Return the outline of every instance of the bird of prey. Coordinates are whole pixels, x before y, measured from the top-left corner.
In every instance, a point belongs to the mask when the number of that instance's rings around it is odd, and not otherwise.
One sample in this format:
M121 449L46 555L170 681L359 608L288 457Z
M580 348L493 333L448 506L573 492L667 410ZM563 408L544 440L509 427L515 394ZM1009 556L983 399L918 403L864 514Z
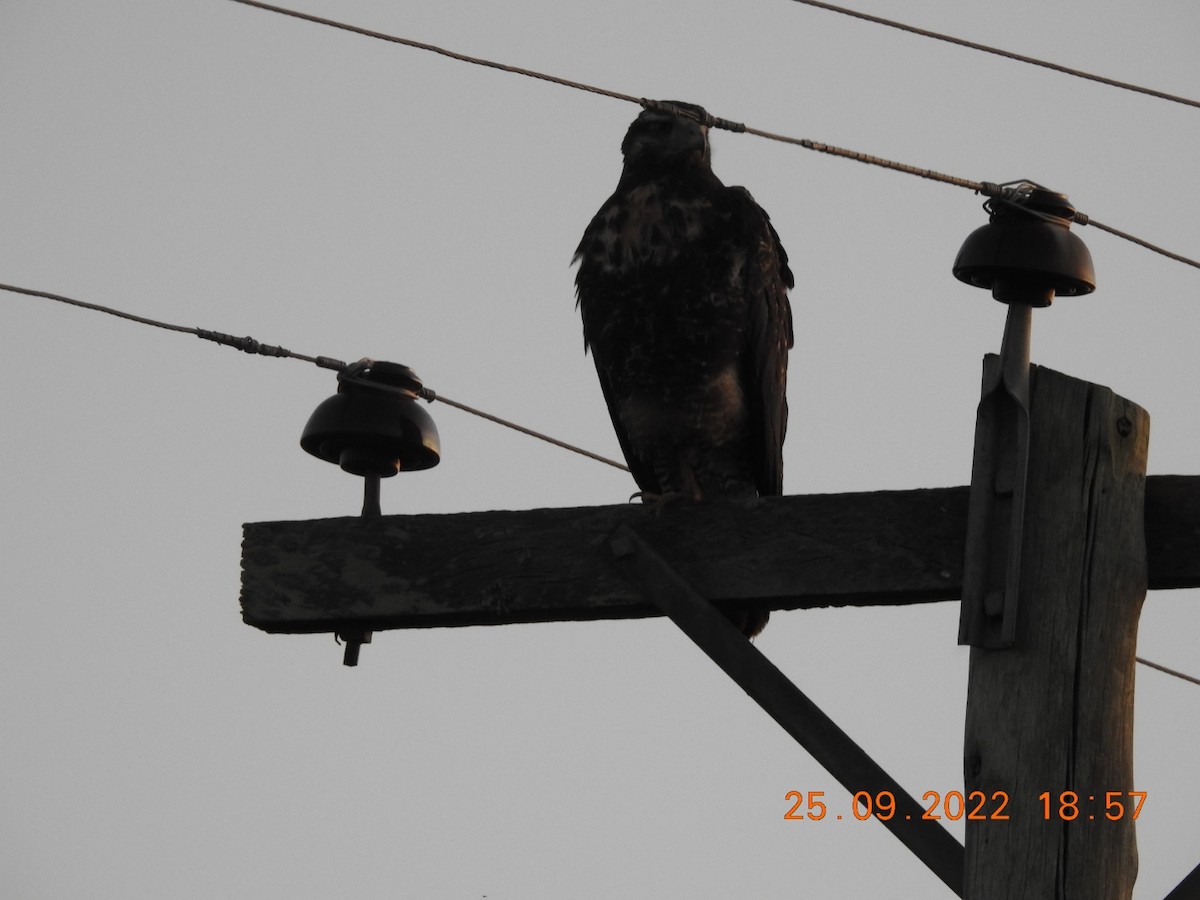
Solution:
M590 350L619 443L644 499L703 499L776 495L782 493L782 447L787 423L786 358L793 344L792 319L787 292L794 282L786 254L767 215L745 188L725 186L712 171L706 111L690 103L650 104L631 124L621 146L624 162L617 188L589 223L575 254L577 299L583 322L585 351ZM759 630L765 622L765 612L760 621L743 624L743 631Z

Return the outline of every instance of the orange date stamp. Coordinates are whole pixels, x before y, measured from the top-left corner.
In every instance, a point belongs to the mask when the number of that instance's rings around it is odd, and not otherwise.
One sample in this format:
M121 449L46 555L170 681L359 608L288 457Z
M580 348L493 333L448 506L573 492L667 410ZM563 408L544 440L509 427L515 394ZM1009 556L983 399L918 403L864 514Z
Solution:
M782 818L789 821L841 820L849 818L863 822L873 817L886 822L900 815L902 819L988 821L1006 821L1011 819L1010 795L1001 789L990 793L977 790L966 793L956 790L947 792L927 791L921 796L924 805L922 814L900 813L895 796L891 791L858 791L853 794L849 816L830 809L823 791L793 791L786 792L785 800L789 805ZM1056 794L1044 792L1038 796L1043 820L1119 821L1126 818L1136 821L1148 796L1145 791L1108 791L1098 794L1081 794L1072 790Z

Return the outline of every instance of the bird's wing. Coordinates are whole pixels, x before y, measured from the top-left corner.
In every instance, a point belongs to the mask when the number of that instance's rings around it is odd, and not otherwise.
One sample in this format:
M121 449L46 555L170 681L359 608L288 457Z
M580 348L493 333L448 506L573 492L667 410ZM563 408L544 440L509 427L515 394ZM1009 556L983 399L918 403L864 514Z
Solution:
M601 208L588 226L572 261L581 263L576 275L576 295L584 326L584 349L592 354L605 403L623 454L635 482L640 490L656 494L662 492L652 462L643 459L636 454L617 410L622 399L616 396L609 367L613 362L603 353L597 353L597 343L604 345L611 342L602 340L603 329L622 326L631 306L621 301L621 290L631 290L635 288L609 276L598 276L587 258L587 252L596 252L593 239L610 207L620 201L615 193Z
M760 496L782 494L782 448L787 426L788 410L786 397L787 353L794 343L791 307L787 295L794 282L787 255L768 216L744 187L730 189L735 195L739 221L747 247L744 287L748 314L746 356L742 371L750 409L753 460L756 483Z
M602 392L621 450L634 480L640 490L654 495L662 492L657 475L652 464L635 453L633 446L618 413L618 402L614 396L611 380L606 368L593 354Z

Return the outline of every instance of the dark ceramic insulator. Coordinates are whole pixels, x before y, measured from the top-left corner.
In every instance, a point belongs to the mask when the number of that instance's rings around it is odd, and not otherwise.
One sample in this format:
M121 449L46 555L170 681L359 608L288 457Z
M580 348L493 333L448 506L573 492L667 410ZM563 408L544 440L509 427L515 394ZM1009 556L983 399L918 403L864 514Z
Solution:
M307 422L299 442L305 451L326 461L336 463L345 471L358 476L390 477L400 472L431 468L440 462L440 443L436 426L419 401L422 383L408 367L392 363L371 361L352 365L340 375L338 393L320 404Z
M1017 303L1035 307L1049 306L1056 295L1072 296L1092 293L1096 285L1092 258L1084 242L1068 229L1076 212L1065 195L1034 186L1027 194L1018 194L1015 199L992 199L987 205L990 215L989 223L973 231L964 242L953 265L953 275L963 282L991 290L994 298L1009 304Z

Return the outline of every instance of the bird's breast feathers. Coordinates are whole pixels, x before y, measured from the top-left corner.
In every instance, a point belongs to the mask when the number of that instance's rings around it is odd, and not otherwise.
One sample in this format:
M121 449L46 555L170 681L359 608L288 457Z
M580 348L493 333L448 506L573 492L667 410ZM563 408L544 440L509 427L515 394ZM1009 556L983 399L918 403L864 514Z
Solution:
M586 265L594 265L603 275L620 274L644 266L659 266L671 263L684 248L702 239L706 231L706 221L712 214L711 202L704 196L689 197L671 196L656 182L649 182L611 198L596 216L580 249L580 259Z
M746 429L748 414L744 392L736 365L727 365L714 374L706 374L684 385L675 386L664 394L656 391L632 390L617 399L615 412L634 444L644 451L650 451L657 443L678 444L681 440L709 442L714 445L723 445L735 440Z

